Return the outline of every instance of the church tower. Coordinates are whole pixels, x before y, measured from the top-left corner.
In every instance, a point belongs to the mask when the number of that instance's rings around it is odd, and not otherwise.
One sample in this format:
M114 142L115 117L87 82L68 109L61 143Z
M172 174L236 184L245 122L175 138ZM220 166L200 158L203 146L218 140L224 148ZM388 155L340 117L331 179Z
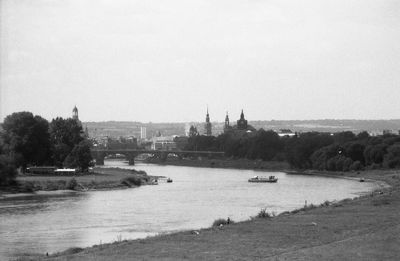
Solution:
M209 115L208 108L207 106L206 122L205 125L205 135L207 136L211 136L212 134L212 130L211 130L212 128Z
M243 108L240 116L240 118L241 119L237 120L237 126L239 130L246 130L248 125L247 123L247 119L246 121L244 117Z
M228 112L226 112L225 122L224 127L224 132L225 132L230 129L230 125L229 120Z
M74 106L72 113L73 111L72 118L73 119L79 121L78 112L78 110L75 104L75 108Z

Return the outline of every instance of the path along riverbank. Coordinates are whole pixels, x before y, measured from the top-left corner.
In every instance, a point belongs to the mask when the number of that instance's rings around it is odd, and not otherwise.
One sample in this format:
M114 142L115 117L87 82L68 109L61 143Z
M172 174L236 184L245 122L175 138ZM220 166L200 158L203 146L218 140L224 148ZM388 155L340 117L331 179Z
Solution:
M400 183L400 172L392 171L375 170L357 173L321 173L350 177L375 180L386 183L390 186L354 199L348 199L338 202L324 204L318 207L311 206L270 218L255 218L251 220L218 227L194 231L187 231L138 240L116 242L111 244L100 245L84 249L71 249L57 255L47 257L43 256L33 256L23 257L19 260L151 260L261 260L397 260L400 255ZM307 173L311 175L319 175L320 173Z

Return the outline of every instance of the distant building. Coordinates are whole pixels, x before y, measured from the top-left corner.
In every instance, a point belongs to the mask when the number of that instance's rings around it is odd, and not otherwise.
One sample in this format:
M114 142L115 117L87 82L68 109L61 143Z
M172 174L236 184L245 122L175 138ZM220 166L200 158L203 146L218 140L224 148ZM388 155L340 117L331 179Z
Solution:
M72 119L73 119L79 122L78 111L77 107L75 106L77 105L75 105L72 112L73 112L72 115Z
M253 127L254 126L249 125L247 120L245 119L244 114L242 109L240 116L240 119L238 120L236 125L232 126L229 125L229 117L227 113L225 120L224 133L233 133L233 134L241 136L242 135L245 133L251 133L257 130Z
M243 110L243 108L240 115L240 119L238 120L237 121L237 129L240 130L246 130L248 126L248 122L249 121L245 120Z
M180 150L184 150L186 146L188 143L188 141L189 137L185 136L175 136L173 140L176 144L176 148Z
M230 125L228 113L227 111L226 114L224 126L224 133L225 133L232 129Z
M147 138L146 127L140 127L140 136L142 140L148 139Z
M172 150L177 149L177 144L174 140L173 142L173 137L165 137L160 136L156 137L153 137L152 142L151 149L154 150Z
M206 119L205 126L205 135L207 136L211 136L212 134L212 126L210 120L208 109L208 106L207 109Z

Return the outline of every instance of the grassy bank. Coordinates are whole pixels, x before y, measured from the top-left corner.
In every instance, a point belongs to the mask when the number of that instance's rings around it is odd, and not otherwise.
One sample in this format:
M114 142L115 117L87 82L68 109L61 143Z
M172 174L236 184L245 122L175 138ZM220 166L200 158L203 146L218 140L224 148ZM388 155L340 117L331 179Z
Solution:
M71 190L84 191L90 190L109 189L118 189L138 186L148 184L154 177L147 175L144 171L140 171L116 168L95 168L93 173L82 173L70 176L50 175L18 175L16 182L14 186L0 188L0 193L6 194L7 193L26 193L38 191Z
M317 207L311 206L295 211L284 213L276 217L262 213L257 217L249 221L214 227L197 231L188 231L165 235L139 240L125 241L83 249L77 249L41 259L47 260L168 260L284 260L397 260L400 255L400 180L400 173L393 171L369 171L359 173L346 173L346 175L366 178L386 182L391 187L354 199L349 199L334 203L326 203Z
M280 171L290 169L290 167L288 163L284 161L265 161L259 160L237 159L210 159L206 158L198 159L185 159L169 158L165 161L161 161L160 159L149 159L145 162L148 163L166 165L183 166L198 167L221 168L244 169L267 170L276 171Z

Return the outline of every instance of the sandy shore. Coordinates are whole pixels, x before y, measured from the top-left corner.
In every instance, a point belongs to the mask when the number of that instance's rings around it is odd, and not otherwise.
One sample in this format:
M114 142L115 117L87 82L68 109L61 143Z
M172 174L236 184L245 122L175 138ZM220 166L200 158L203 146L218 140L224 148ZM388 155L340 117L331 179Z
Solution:
M370 179L383 182L391 186L352 200L345 200L332 204L309 208L282 214L272 218L260 218L216 228L203 229L195 232L187 231L139 240L125 241L82 249L71 249L63 253L49 257L39 256L24 257L19 260L169 260L397 260L400 255L400 183L400 172L392 171L367 171L359 173L347 173L341 176ZM327 173L308 173L312 175L329 174Z

